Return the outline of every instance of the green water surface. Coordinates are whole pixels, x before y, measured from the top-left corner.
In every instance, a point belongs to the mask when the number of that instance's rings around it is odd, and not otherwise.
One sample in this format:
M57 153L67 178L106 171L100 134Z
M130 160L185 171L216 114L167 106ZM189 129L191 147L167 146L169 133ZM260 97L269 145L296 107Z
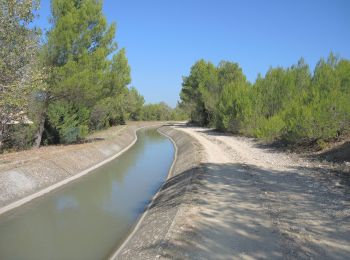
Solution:
M61 260L70 259L106 259L123 242L138 218L166 178L174 157L174 148L170 140L160 134L154 129L143 129L138 132L138 140L135 145L119 157L78 180L63 187L56 191L42 197L0 216L0 259L57 259Z

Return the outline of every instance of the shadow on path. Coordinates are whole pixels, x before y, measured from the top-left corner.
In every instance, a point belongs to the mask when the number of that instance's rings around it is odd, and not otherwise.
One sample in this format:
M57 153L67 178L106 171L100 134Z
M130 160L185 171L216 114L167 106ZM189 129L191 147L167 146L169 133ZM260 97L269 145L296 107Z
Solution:
M162 242L143 248L143 250L157 250L161 256L173 259L231 259L240 258L269 259L290 258L307 259L311 258L320 259L346 259L350 254L350 220L348 188L331 187L325 182L315 180L313 177L296 173L300 170L290 171L268 171L257 168L253 165L239 164L203 164L198 168L194 169L194 176L192 180L192 169L182 173L168 180L159 196L152 205L151 210L164 211L180 206L184 208L177 217L176 225L172 226L169 232L171 239L164 238ZM187 183L191 183L188 190Z

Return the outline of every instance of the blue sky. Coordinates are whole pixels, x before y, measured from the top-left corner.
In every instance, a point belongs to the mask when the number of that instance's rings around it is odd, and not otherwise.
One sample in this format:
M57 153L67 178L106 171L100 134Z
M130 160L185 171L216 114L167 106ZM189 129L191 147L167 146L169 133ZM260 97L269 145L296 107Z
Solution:
M194 62L202 58L209 60L216 64L221 60L226 60L238 62L249 80L254 82L258 73L264 74L271 66L289 66L296 63L303 56L312 69L320 57L325 57L332 51L344 58L350 59L350 1L344 0L294 0L289 1L277 0L273 1L245 0L238 1L232 0L155 0L104 0L104 12L109 22L117 22L116 40L119 46L126 48L128 58L132 71L132 85L136 87L145 98L146 102L155 102L164 101L172 106L176 105L181 87L182 76L188 75L190 68ZM49 0L42 0L39 20L36 22L40 27L47 28L50 13Z

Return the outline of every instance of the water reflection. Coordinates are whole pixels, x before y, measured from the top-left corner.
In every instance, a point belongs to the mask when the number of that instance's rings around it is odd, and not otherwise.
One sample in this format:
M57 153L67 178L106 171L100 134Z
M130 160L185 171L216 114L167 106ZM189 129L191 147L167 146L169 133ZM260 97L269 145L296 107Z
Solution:
M57 198L56 199L56 208L59 212L60 211L67 209L71 209L78 208L79 204L77 200L73 197L67 196L65 196L64 195Z
M118 158L94 171L94 173L68 185L64 188L43 198L23 206L7 215L0 218L0 259L102 259L109 255L124 238L137 218L161 184L165 179L173 159L174 150L170 141L155 130L141 130L138 134L139 140L130 150Z

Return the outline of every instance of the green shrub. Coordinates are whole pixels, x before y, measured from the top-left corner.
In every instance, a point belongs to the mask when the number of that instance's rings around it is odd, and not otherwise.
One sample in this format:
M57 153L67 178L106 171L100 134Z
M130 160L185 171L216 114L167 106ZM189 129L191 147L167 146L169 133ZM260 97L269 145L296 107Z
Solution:
M11 135L9 135L8 139L5 140L3 145L0 150L9 150L13 149L18 150L27 149L31 147L33 143L33 137L35 128L31 125L19 124L15 124L17 125L11 125L9 128L10 133L11 131Z
M285 129L285 124L283 120L280 115L275 115L271 117L270 118L261 120L259 125L256 129L255 133L256 137L262 138L268 141L271 141L280 139Z
M76 142L85 138L88 133L89 127L88 128L89 110L83 107L76 108L72 105L68 103L62 102L57 102L50 105L48 111L48 116L50 124L56 129L59 135L59 141L62 143L72 143Z
M96 130L120 124L125 124L126 118L127 118L127 114L124 96L123 97L119 96L109 97L102 100L96 104L93 108L91 112L90 119L90 125L91 129L96 129Z

